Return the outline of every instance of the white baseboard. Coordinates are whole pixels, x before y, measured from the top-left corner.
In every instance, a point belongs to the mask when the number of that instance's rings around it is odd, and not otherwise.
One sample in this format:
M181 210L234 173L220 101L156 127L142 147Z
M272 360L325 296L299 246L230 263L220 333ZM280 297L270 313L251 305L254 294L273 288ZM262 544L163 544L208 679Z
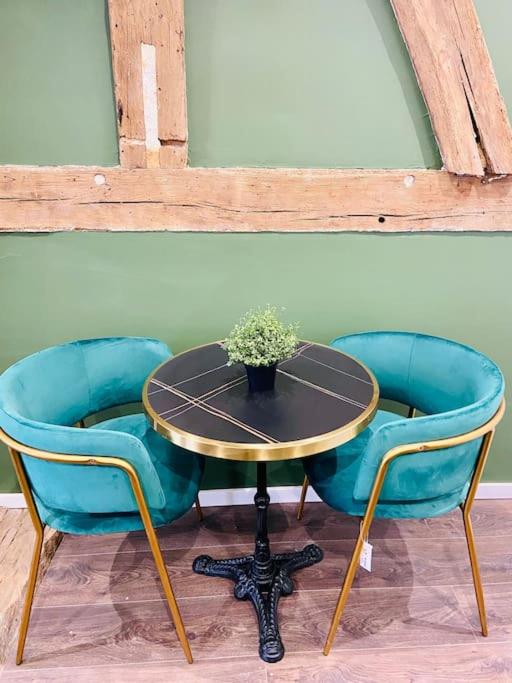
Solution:
M255 488L239 488L237 489L222 489L204 490L200 492L200 502L202 507L241 505L253 504ZM495 483L485 482L479 485L476 498L481 499L512 499L512 482ZM270 486L269 493L272 503L292 503L299 501L301 486ZM21 508L26 507L25 502L21 493L0 493L0 507L13 508ZM316 502L320 500L316 493L309 486L307 497L307 502Z
M512 498L512 482L482 482L478 487L476 497L478 499L507 499Z
M237 489L224 489L202 490L200 494L200 502L203 507L216 506L252 504L255 492L255 488L241 488ZM476 496L477 499L512 499L512 482L494 483L484 482L479 485ZM276 486L269 488L269 494L272 502L285 503L298 502L302 486ZM319 503L320 499L313 489L309 486L306 501Z
M25 508L26 504L23 495L20 493L0 493L0 507L9 508Z
M203 507L253 504L255 492L255 488L239 488L237 489L223 489L201 490L199 495L201 506ZM291 503L298 502L301 490L301 486L270 486L268 490L272 503ZM309 486L307 496L307 502L319 502L320 499L313 489Z

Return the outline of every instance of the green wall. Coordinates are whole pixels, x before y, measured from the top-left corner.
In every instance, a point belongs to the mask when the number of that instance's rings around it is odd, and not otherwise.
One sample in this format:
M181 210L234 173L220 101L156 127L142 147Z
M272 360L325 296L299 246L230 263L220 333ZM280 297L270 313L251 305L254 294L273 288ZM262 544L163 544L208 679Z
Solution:
M365 167L439 167L438 153L424 104L401 36L388 0L207 0L186 0L186 44L191 164L201 166Z
M107 16L104 0L81 0L75 3L68 0L0 0L0 163L33 164L41 165L82 164L116 165L118 161L115 114L107 26Z
M387 328L417 330L447 336L476 346L499 362L507 377L512 379L512 302L506 293L511 287L510 262L512 235L387 235L341 234L279 235L70 233L51 235L0 235L0 369L42 347L74 338L116 334L154 335L167 341L175 351L223 336L240 313L250 306L272 302L286 307L288 319L300 321L303 336L325 342L340 334L367 329ZM260 0L186 0L187 56L191 163L198 165L377 166L435 166L439 163L425 109L386 0ZM2 0L0 14L0 163L116 163L114 115L104 0L22 0ZM512 108L512 72L507 28L512 22L512 4L504 0L479 0L478 5L503 92ZM507 418L498 434L486 476L490 481L512 481L512 419ZM253 473L245 467L210 461L205 486L216 487L247 484ZM273 483L299 482L299 466L275 464ZM0 491L16 490L14 478L4 453L0 451Z

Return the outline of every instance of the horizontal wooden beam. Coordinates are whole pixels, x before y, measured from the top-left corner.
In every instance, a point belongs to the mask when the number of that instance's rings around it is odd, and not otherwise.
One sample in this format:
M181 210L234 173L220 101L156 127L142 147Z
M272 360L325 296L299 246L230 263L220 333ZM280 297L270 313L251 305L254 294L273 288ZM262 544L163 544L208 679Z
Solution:
M457 177L443 171L408 170L368 171L276 169L224 169L214 168L156 169L134 169L79 167L0 167L0 231L112 230L233 231L249 232L268 231L363 231L394 232L451 230L512 231L512 179L504 178L490 182L470 177Z
M469 174L477 176L512 173L512 130L474 6L473 0L391 0L399 24L418 78L418 82L430 114L432 125L446 170L458 174Z

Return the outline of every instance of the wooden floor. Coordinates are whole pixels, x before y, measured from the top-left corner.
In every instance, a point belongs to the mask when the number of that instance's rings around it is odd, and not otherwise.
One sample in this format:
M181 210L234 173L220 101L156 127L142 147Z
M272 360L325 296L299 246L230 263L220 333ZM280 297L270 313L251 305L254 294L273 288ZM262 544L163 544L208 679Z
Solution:
M0 512L0 667L2 667L9 647L17 629L22 603L27 581L35 534L27 509L9 509L1 507ZM43 575L60 542L61 534L52 530L46 529L41 561L41 576Z
M426 521L376 521L373 529L374 565L372 574L360 569L331 656L323 657L321 650L359 522L335 513L320 503L308 504L301 524L294 519L294 505L271 505L270 526L273 548L282 551L316 541L325 551L324 562L295 574L297 591L280 603L281 632L287 652L282 662L268 666L257 658L256 620L250 604L234 600L231 581L194 575L190 563L201 552L222 558L250 550L253 531L252 507L208 508L202 525L197 522L195 511L158 533L192 646L195 664L186 664L165 606L145 538L140 532L106 537L64 537L38 592L23 665L15 668L11 652L0 681L136 682L140 681L285 683L302 682L400 682L512 681L512 501L476 501L473 516L487 603L490 631L489 638L481 637L460 513Z

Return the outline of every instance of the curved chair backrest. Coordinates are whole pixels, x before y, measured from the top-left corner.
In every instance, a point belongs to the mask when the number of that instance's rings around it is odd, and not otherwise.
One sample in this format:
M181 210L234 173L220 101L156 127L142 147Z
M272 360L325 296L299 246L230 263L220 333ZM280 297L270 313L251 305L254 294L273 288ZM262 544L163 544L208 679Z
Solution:
M470 347L438 337L404 332L371 332L340 337L332 342L332 346L357 357L373 371L379 384L382 398L395 400L418 409L426 416L395 421L380 427L373 435L368 444L355 485L354 496L356 500L368 500L376 473L385 453L396 446L442 439L467 433L485 424L496 412L504 396L504 380L501 371L490 359ZM399 458L391 464L380 498L382 502L416 501L433 499L466 490L469 486L481 443L480 438L470 443L442 450L416 454Z
M14 364L0 376L0 426L12 439L36 449L66 454L119 457L131 463L136 469L150 507L161 508L166 503L157 473L142 442L130 434L105 430L81 429L72 426L80 420L103 409L141 400L143 383L153 369L170 355L169 347L157 340L135 337L120 337L77 341L45 349ZM46 507L78 513L132 512L138 509L126 474L114 468L60 464L23 456L24 465L34 494Z

